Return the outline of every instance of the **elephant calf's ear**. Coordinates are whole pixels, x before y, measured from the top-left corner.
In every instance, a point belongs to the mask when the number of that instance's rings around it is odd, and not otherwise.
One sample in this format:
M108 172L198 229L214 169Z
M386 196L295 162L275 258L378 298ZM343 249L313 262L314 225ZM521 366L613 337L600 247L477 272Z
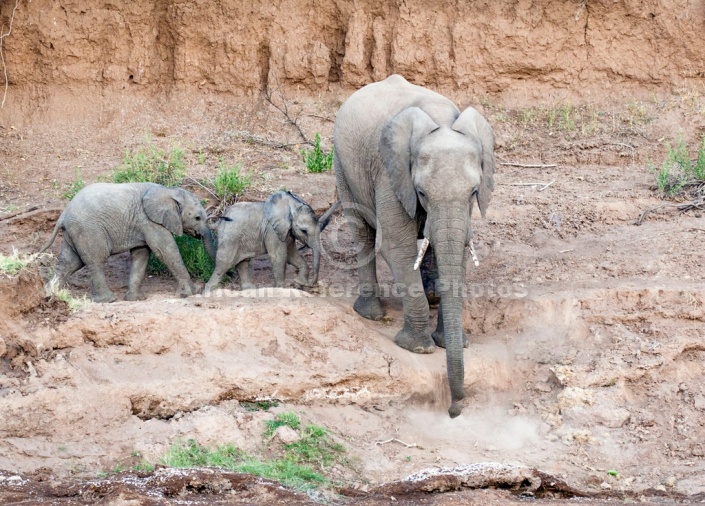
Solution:
M282 241L286 241L288 235L291 229L293 219L290 202L291 197L287 196L284 192L278 192L268 197L265 202L264 209L265 217L276 233L278 238Z
M478 189L477 198L477 202L482 216L484 219L494 188L494 174L495 170L494 149L495 142L492 128L483 116L474 108L468 107L457 119L451 128L467 136L474 136L480 141L482 148L482 181Z
M417 150L417 145L421 139L440 127L419 107L411 107L404 110L391 119L383 128L380 141L380 150L384 166L389 176L395 194L410 217L415 218L416 214L417 196L411 173L411 161Z
M163 226L175 236L182 236L183 230L179 204L172 196L172 191L162 186L155 186L146 191L142 198L143 209L150 220Z

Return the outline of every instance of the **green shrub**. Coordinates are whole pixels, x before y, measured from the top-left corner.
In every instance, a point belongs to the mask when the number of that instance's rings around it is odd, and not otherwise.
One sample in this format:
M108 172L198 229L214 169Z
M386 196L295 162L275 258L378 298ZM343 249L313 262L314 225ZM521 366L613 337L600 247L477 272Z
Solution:
M320 143L321 141L320 136L317 132L315 135L314 146L312 149L302 149L301 152L302 156L307 168L308 172L319 173L331 170L333 166L334 152L333 148L327 153L321 149Z
M215 267L214 263L204 246L202 240L186 235L175 237L175 239L185 266L191 276L196 279L203 281L208 281ZM164 274L169 272L166 266L152 253L151 253L147 269L150 274Z
M8 255L0 254L0 274L11 275L16 274L33 263L37 256L36 254L20 254L13 246L13 252Z
M79 191L85 187L85 182L82 177L80 169L76 167L75 171L76 179L72 182L67 184L63 193L62 196L65 200L71 200Z
M250 186L251 182L250 176L241 172L241 166L238 164L231 167L227 166L223 160L221 160L218 169L214 182L214 191L218 198L222 202L229 202L244 192Z
M126 151L121 164L111 172L111 181L115 183L142 182L151 182L161 184L165 186L180 186L186 174L184 155L184 150L174 145L168 154L150 143L133 152Z
M674 147L669 144L666 158L659 169L651 168L654 175L658 191L663 197L673 197L681 195L688 187L704 185L705 181L705 136L698 149L697 156L694 164L690 157L684 140L679 136Z

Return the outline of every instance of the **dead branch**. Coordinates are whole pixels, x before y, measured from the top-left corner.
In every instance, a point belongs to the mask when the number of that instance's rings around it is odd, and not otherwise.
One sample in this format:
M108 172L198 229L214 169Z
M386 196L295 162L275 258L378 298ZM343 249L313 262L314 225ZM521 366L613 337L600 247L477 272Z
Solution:
M523 164L512 162L500 162L499 165L519 167L522 168L553 168L559 166L556 164Z
M4 58L3 47L2 45L4 38L10 35L12 31L12 25L14 20L15 12L19 4L19 0L16 0L14 8L13 8L9 24L9 28L7 33L0 33L0 61L2 61L5 84L4 85L4 92L2 102L0 105L0 108L4 108L9 83L6 64ZM0 28L0 32L2 31Z
M392 438L388 440L375 442L375 445L381 445L393 442L397 442L403 445L408 448L414 447L418 447L417 443L408 444L396 438Z
M219 200L219 198L217 194L209 188L207 187L197 180L191 177L186 176L185 179L207 191L211 196L217 200Z
M692 201L678 204L674 203L663 203L649 208L642 212L639 218L635 221L635 225L641 225L645 218L653 211L664 208L675 208L682 212L685 212L694 209L702 209L705 205L705 196L702 196Z
M315 144L310 140L309 140L298 123L300 117L292 118L289 113L287 100L280 90L278 84L275 90L270 89L268 84L263 93L265 100L284 115L289 124L295 127L305 144L313 146ZM278 95L282 104L281 106L276 103L274 99L275 94Z
M40 208L37 206L32 206L24 210L13 212L7 215L0 217L0 221L3 221L8 220L17 216L31 212L36 210Z
M285 143L281 143L260 137L246 131L237 131L233 134L238 137L244 138L246 142L262 145L273 148L278 149L288 149L294 146L302 145L303 144L307 144L307 142Z

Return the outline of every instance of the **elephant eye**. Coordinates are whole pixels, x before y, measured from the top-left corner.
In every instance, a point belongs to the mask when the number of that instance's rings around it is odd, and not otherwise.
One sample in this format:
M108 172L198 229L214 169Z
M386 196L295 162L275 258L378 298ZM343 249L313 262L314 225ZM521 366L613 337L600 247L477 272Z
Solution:
M200 216L196 216L195 219L196 221L200 221L201 219L201 217Z

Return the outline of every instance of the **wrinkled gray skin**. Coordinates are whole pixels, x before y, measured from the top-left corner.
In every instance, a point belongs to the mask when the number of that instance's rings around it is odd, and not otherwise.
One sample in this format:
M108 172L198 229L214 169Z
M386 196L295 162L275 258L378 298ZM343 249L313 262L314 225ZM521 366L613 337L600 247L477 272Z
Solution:
M265 202L246 202L234 204L227 209L217 226L218 243L215 269L205 288L205 294L216 288L225 274L235 265L241 280L241 289L253 288L249 270L249 262L251 258L268 253L271 261L276 288L284 286L286 265L290 264L298 270L296 282L302 286L313 286L317 283L320 264L320 234L330 216L329 211L319 220L310 206L299 197L289 192L280 191L267 198ZM296 238L313 250L313 276L309 284L309 270L306 262L296 248Z
M178 294L184 297L197 293L197 286L191 281L173 236L185 233L202 239L210 256L215 259L215 251L212 234L206 223L206 213L198 198L192 193L180 188L168 188L154 183L127 183L123 184L95 183L79 191L63 211L47 244L41 249L42 253L51 246L59 230L63 230L63 240L55 277L61 287L71 274L85 266L90 272L92 287L92 298L94 302L113 302L117 297L108 287L102 267L110 255L130 251L131 261L128 290L125 296L125 300L143 300L145 296L140 289L151 250L163 262L178 282Z
M380 252L392 271L396 283L410 288L403 296L404 325L394 339L399 346L417 353L431 353L437 345L446 348L448 373L452 402L449 411L451 417L459 416L462 408L464 372L463 353L466 338L462 326L463 301L458 290L464 283L467 257L466 246L471 238L470 217L475 200L483 216L489 203L493 186L494 158L494 137L491 127L475 109L469 107L461 114L452 102L437 93L409 83L401 76L394 75L383 81L365 86L352 95L340 108L334 125L335 167L338 191L358 249L358 266L361 289L353 308L361 315L372 320L381 319L384 313L379 294L375 264L375 240L381 233ZM430 246L422 268L427 293L432 286L440 297L438 325L432 336L428 330L429 306L422 286L422 272L412 269L418 252L417 239L424 235L430 240Z

